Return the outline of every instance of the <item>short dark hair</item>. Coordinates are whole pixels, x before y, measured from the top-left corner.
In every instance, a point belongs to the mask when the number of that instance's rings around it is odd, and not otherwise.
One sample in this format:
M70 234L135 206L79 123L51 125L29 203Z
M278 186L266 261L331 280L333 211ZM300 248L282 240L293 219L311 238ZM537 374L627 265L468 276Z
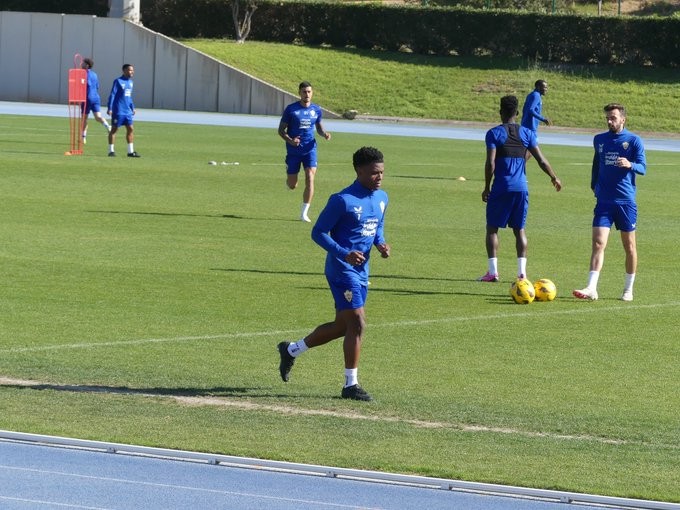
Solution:
M537 90L541 85L547 84L546 80L540 79L536 81L534 85Z
M626 112L625 108L622 104L618 103L608 103L603 109L603 111L607 113L612 111L613 110L619 110L622 116L626 118Z
M376 148L372 147L366 147L366 146L357 150L353 155L353 165L355 169L361 166L374 163L380 163L384 162L384 157L381 151Z
M82 62L87 66L87 69L91 69L94 65L94 63L92 59L90 58L83 58Z
M122 70L124 71L129 68L134 66L131 64L125 64L122 66Z
M501 115L511 117L518 113L518 100L516 96L512 95L508 95L501 98L500 103L500 109Z
M304 81L300 83L299 86L298 90L301 90L308 87L312 87L311 83L307 82L308 81Z

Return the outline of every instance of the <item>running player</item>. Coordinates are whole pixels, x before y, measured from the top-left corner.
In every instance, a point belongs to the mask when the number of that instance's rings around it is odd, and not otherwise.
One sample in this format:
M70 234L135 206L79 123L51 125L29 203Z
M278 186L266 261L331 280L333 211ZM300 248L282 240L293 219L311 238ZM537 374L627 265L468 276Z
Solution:
M286 183L289 189L293 190L297 187L298 175L302 165L305 173L305 187L303 193L303 203L301 207L300 220L311 223L308 213L314 193L314 181L317 168L317 145L314 130L328 141L332 135L323 129L322 122L322 111L319 106L311 102L313 94L313 88L309 82L301 82L299 87L300 100L287 106L284 110L278 129L278 134L286 143L287 154L285 158L287 178Z
M369 259L371 250L374 245L383 258L390 257L390 246L386 243L383 230L385 213L388 202L388 195L380 189L384 172L383 154L377 149L370 147L363 147L353 154L353 164L357 179L348 187L330 197L312 230L312 239L327 251L325 274L335 302L335 321L320 325L306 337L294 343L282 342L278 344L280 359L279 371L284 382L288 381L295 359L310 348L321 346L340 337L344 337L345 382L341 392L341 398L365 401L373 399L358 383L358 365L365 326L365 313L364 308L368 291Z

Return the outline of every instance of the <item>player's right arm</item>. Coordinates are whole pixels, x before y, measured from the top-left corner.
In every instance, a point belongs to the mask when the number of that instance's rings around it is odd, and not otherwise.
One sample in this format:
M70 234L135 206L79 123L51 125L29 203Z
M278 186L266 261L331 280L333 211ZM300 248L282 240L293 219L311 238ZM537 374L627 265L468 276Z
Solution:
M293 146L297 146L300 144L300 140L299 136L294 138L288 135L288 124L283 120L281 120L278 129L278 133L281 138L288 144Z
M484 189L482 193L482 201L487 202L490 191L493 175L495 171L495 164L496 150L495 146L493 147L487 147L487 153L486 157L484 174L485 176L485 185Z
M110 116L112 113L115 100L118 93L118 79L114 80L108 100L107 105L107 114Z
M340 196L336 195L331 195L325 208L321 211L311 232L312 239L320 246L335 257L345 261L352 251L340 245L331 237L330 233L336 226L345 210L344 202Z

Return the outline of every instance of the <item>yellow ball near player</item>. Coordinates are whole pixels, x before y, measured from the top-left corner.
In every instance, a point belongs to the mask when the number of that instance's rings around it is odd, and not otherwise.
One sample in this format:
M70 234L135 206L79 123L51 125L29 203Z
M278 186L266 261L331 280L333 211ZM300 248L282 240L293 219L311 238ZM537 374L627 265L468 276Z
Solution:
M534 282L535 296L536 301L551 301L555 299L557 292L556 286L552 281L548 279L543 278Z
M516 304L529 304L534 301L535 295L535 290L533 284L529 280L517 278L512 284L510 290L510 294Z

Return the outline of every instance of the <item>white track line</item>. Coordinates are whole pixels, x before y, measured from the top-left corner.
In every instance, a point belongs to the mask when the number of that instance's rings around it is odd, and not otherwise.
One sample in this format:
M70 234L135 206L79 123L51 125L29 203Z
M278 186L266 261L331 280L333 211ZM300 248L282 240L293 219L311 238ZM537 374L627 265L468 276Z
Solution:
M183 342L260 337L268 337L277 338L300 335L310 332L310 328L304 329L259 331L236 333L226 333L206 335L153 338L88 343L84 342L65 344L29 347L19 347L4 349L0 349L0 353L7 354L30 352L38 352L73 349L90 349L94 348L161 343ZM491 315L483 315L402 321L371 324L371 329L391 329L405 327L413 327L462 322L513 319L537 316L535 312L522 312L502 313ZM541 311L541 317L589 313L619 311L626 312L633 310L653 309L675 307L680 306L680 301L640 305L623 304L619 306L600 307L595 303L580 303L578 307L565 310Z

